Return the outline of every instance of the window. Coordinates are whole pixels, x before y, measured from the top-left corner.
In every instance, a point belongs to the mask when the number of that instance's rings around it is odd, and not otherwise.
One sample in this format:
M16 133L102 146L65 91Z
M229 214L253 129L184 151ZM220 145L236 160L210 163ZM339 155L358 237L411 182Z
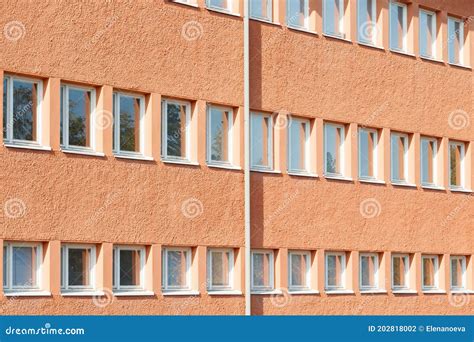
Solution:
M437 277L438 269L438 256L422 256L422 286L423 290L432 290L438 288L438 281Z
M21 77L9 76L5 76L3 82L3 133L5 143L11 143L28 145L40 143L40 124L42 96L42 81Z
M358 0L358 41L363 43L375 45L377 37L376 36L377 31L376 24L376 0Z
M451 289L456 290L466 290L466 256L451 256Z
M209 106L208 109L208 164L231 164L232 140L232 129L233 113L232 109L214 106Z
M309 0L287 0L287 23L289 27L299 28L304 29L309 29Z
M74 291L90 289L94 288L94 278L95 256L95 246L84 246L64 245L61 249L61 289L65 291Z
M422 185L434 186L436 182L436 168L437 144L437 140L432 138L422 137L421 140L421 179Z
M163 285L163 290L167 291L171 290L175 291L184 290L191 290L191 248L165 248L163 251L163 268L162 266L163 273L162 277Z
M377 143L377 131L373 129L361 128L359 130L359 177L362 179L377 179L377 157L376 153Z
M228 12L232 12L232 5L233 0L206 0L207 6L208 8L215 9L222 11Z
M329 124L325 124L325 133L324 154L325 174L330 175L342 176L344 167L343 162L344 129L342 125Z
M289 139L289 147L288 151L289 155L289 172L305 173L309 173L310 137L310 121L306 119L299 119L291 117L288 129Z
M420 50L420 55L424 57L435 58L436 56L436 13L424 10L420 10L420 26L419 30Z
M407 5L395 2L390 2L390 49L397 51L407 51Z
M326 290L340 290L345 288L345 253L330 252L326 254L326 285L325 283Z
M449 141L449 169L450 187L454 189L460 188L464 188L464 173L463 175L464 163L465 147L464 143L459 142L455 142Z
M323 5L323 10L324 32L326 34L344 38L345 37L344 30L344 0L324 0Z
M311 263L310 252L298 251L290 251L289 254L289 289L294 291L303 290L310 290L310 275Z
M4 244L3 250L4 254L3 269L3 286L5 292L40 290L40 283L42 256L42 249L40 244L36 244L15 242L8 242Z
M128 155L143 154L144 150L144 114L145 110L144 105L144 97L121 93L116 92L113 96L113 112L114 116L113 127L113 133L114 153Z
M272 1L274 0L250 0L250 17L256 19L267 21L272 21Z
M369 253L365 253L360 255L360 287L361 291L373 290L378 288L378 255L373 253L367 254Z
M138 246L114 246L113 253L113 287L116 291L139 290L144 290L145 264L145 248Z
M252 271L251 286L252 290L259 291L274 290L274 276L273 251L252 251L251 263L252 263L251 267Z
M405 290L409 288L409 256L405 254L393 254L392 257L392 288L394 291L401 290Z
M406 183L408 178L408 135L399 133L392 133L391 138L391 176L392 182L399 183Z
M164 100L162 104L162 157L165 159L172 159L190 161L190 135L191 113L191 104L187 102L175 100Z
M208 252L208 290L228 290L232 289L233 279L233 265L234 261L233 252L231 249L210 249Z
M61 88L61 145L66 149L76 149L80 150L89 149L93 149L94 145L94 118L92 114L95 108L95 90L92 88L86 88L78 86L66 85L62 85Z
M273 168L273 136L272 119L271 115L265 114L252 113L250 125L251 133L251 166L255 169L265 169L269 170Z
M462 65L463 63L464 34L464 29L463 22L460 20L452 17L448 17L448 59L449 63Z

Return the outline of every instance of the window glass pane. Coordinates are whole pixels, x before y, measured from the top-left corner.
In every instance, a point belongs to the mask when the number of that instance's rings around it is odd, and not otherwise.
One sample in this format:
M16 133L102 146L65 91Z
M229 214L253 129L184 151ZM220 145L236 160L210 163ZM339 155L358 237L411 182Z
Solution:
M69 89L69 102L68 106L69 120L69 145L85 147L90 147L90 125L91 103L91 93L88 91L77 89Z
M455 64L461 64L461 51L463 40L463 28L460 22L449 18L448 21L448 46L449 62Z
M360 176L363 177L370 178L374 177L374 171L375 167L374 162L374 158L375 134L366 130L359 130L359 160Z
M211 254L211 262L212 282L211 286L224 286L228 287L230 285L229 281L230 265L230 252L212 251Z
M3 81L3 136L5 140L7 137L7 116L8 110L7 106L8 92L8 79L5 77Z
M36 286L37 282L36 277L36 267L37 263L36 258L37 256L36 251L36 247L24 247L14 246L12 256L13 260L12 261L12 277L13 275L12 284L13 286L26 287Z
M392 4L390 6L390 47L393 49L404 50L404 37L405 33L404 18L404 7Z
M328 255L327 258L327 285L331 287L342 287L342 269L343 265L342 260L342 256L338 255Z
M119 120L120 126L120 150L123 151L140 152L140 143L139 139L140 135L140 99L135 97L120 95L119 100L120 116Z
M183 288L187 287L187 259L186 261L187 251L167 251L167 265L168 275L167 282L168 286L173 287Z
M250 13L251 17L259 19L262 19L271 21L272 19L272 0L250 0Z
M208 0L210 8L211 7L213 7L228 10L226 9L230 9L230 4L231 0Z
M182 158L186 158L186 106L182 104L167 102L167 128L167 150L166 152L167 156L170 156Z
M325 149L326 165L325 165L327 173L339 174L341 172L340 163L341 163L340 156L340 150L342 142L342 129L338 127L330 125L325 125Z
M211 106L209 119L210 121L210 145L211 161L217 161L228 162L229 160L228 152L229 146L228 147L229 140L228 136L229 130L229 120L230 116L227 111L222 110Z
M266 254L260 253L253 253L253 285L257 287L271 287L270 280L270 254L264 253Z
M435 32L433 32L434 22L434 16L421 10L420 15L420 51L421 55L430 57L434 56L433 45L434 44Z
M376 285L375 273L376 271L376 257L374 256L361 256L361 285L364 287L375 287Z
M290 285L300 287L308 287L307 280L307 270L308 264L307 256L302 254L291 254L290 264L291 270L291 281Z
M37 112L36 114L38 97L37 90L37 83L19 80L13 80L13 139L32 141L36 140L36 126Z
M342 26L343 13L343 9L342 4L340 0L324 0L324 29L326 33L337 35L341 35L342 34L341 30Z
M307 129L307 122L299 120L293 120L289 127L290 133L289 149L290 147L290 158L289 162L290 170L306 171L307 168L306 163L306 151Z
M394 134L391 137L391 166L392 180L399 181L406 181L405 166L406 141L405 137Z
M423 258L423 286L430 287L434 287L435 285L435 260L432 258Z
M375 23L374 12L373 14L374 6L374 0L360 0L357 2L358 6L358 34L359 40L363 42L374 43L376 30Z
M462 148L460 145L454 144L450 144L450 185L455 186L461 186L461 166L462 152Z
M308 10L307 5L308 4L307 0L288 0L288 24L291 26L305 28L307 27L306 22L306 18L308 14Z
M272 151L271 138L271 117L266 116L257 114L252 114L250 127L251 131L251 139L252 145L251 152L252 166L271 167L271 155Z
M68 248L68 285L73 286L90 286L90 270L91 256L90 249L84 249Z
M141 252L138 250L120 250L120 272L119 276L120 286L140 286L140 280L141 260L140 256Z
M407 259L404 257L393 257L392 268L393 266L393 285L397 287L405 287L406 285L406 273L408 265L407 264Z
M421 165L422 179L422 183L429 184L434 183L434 178L433 174L434 170L434 159L435 149L434 142L426 139L421 139Z
M7 277L8 273L7 266L7 260L8 260L10 256L8 254L8 249L5 245L3 248L3 286L6 287L8 283L8 279Z

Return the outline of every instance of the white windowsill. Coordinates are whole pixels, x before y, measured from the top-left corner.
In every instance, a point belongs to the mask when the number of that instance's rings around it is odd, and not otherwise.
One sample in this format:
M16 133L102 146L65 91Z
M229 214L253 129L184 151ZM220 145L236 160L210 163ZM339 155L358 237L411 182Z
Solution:
M360 178L359 177L359 182L364 183L381 184L386 184L386 182L381 180L374 179Z
M232 16L237 17L241 17L240 14L231 12L224 9L223 9L212 7L205 6L207 10L215 12Z
M185 290L181 291L164 291L162 292L163 296L199 296L200 294L200 292L195 290Z
M88 156L103 157L105 156L105 154L101 152L97 152L92 150L76 150L64 148L61 148L61 152L69 154L86 155Z
M341 40L347 42L351 42L351 43L353 42L349 39L348 39L341 35L339 35L328 33L324 33L323 31L323 36L325 37Z
M170 2L175 3L177 4L189 6L194 8L198 8L200 7L196 4L188 3L186 2L182 2L180 1L175 0Z
M249 17L250 20L256 21L264 23L273 25L281 27L282 25L280 23L271 21L269 20L267 20L260 18Z
M387 290L383 289L379 289L363 290L361 288L360 293L363 294L386 294L387 292Z
M123 159L136 160L151 161L155 160L151 157L148 157L140 154L132 155L123 154L117 153L118 154L114 154L115 159L116 158Z
M450 188L449 190L452 192L470 193L474 192L473 191L468 189L458 188Z
M426 185L428 184L424 185L422 183L421 187L424 189L437 190L441 191L445 191L446 189L444 187L433 185Z
M417 57L415 55L409 52L401 50L398 50L390 48L390 51L397 54L413 57Z
M289 294L294 295L306 295L319 294L321 293L317 290L291 290L290 288L289 293Z
M208 162L207 166L211 168L229 169L230 170L241 170L243 169L237 166L220 164L209 164Z
M394 186L409 187L413 188L417 188L416 184L409 183L403 182L397 182L392 180L391 183Z
M9 297L49 297L51 296L51 292L47 291L19 291L17 292L6 292L5 291L4 296Z
M274 174L280 174L283 173L279 170L275 170L267 169L269 170L263 169L259 169L251 168L250 171L253 172L267 173Z
M330 175L326 174L323 176L327 179L338 180L344 181L351 182L355 181L352 178L348 177L334 175Z
M474 294L474 291L473 290L463 289L458 289L454 290L451 290L450 293L453 294Z
M240 291L234 290L208 290L207 293L212 296L231 296L233 295L240 296L244 294Z
M281 295L284 293L280 290L276 290L277 289L273 290L252 290L251 293L253 295Z
M40 144L27 144L9 143L4 143L4 146L8 148L28 149L35 150L46 151L50 151L52 150L51 147L39 145Z
M185 165L198 166L199 164L200 163L190 161L188 160L182 160L176 159L162 158L161 161L166 164L174 164Z
M293 26L291 26L287 24L288 29L305 33L316 35L318 35L319 34L315 31L310 30L306 28L297 27Z
M350 290L325 290L325 293L329 295L349 295L354 294L354 291Z
M381 51L385 50L384 48L367 42L357 41L357 44L367 47L374 48L374 49L383 50Z
M76 297L95 296L103 296L106 294L102 291L85 291L77 290L79 291L75 291L61 292L61 296L66 297Z
M427 294L446 294L446 291L444 290L434 289L436 290L422 290L422 293Z
M458 67L466 69L472 70L472 67L470 66L459 64L455 63L451 63L449 62L447 63L451 66Z
M288 173L287 174L291 176L304 177L314 178L318 178L319 176L317 174L306 172L302 172L288 171Z
M418 292L419 291L408 289L398 289L396 290L392 290L392 293L395 294L417 294Z
M153 291L133 290L129 291L125 291L121 290L123 291L115 291L113 292L114 296L119 297L123 297L132 296L136 297L141 296L155 296L155 294Z
M421 59L429 61L438 63L442 64L446 63L443 60L437 59L433 57L426 56L420 55L420 57Z

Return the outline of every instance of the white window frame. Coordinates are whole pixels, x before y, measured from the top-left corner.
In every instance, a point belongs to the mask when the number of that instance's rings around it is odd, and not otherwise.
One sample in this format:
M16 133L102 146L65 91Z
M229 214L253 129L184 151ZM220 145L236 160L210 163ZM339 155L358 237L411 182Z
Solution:
M258 292L273 291L275 287L274 278L275 280L274 273L274 254L273 250L252 250L251 253L251 290L255 292ZM268 254L269 256L269 282L270 286L258 286L254 285L254 255L256 254Z
M432 41L431 43L432 55L428 55L422 54L421 49L421 40L427 37L422 37L422 33L421 26L419 28L419 48L421 57L424 57L430 59L436 59L437 53L436 49L437 43L437 19L436 14L435 12L424 9L420 9L419 18L420 16L419 25L421 25L421 18L422 14L429 16L432 16L433 19L431 25L431 29L433 33Z
M290 22L291 17L288 16L289 11L290 7L290 1L292 0L287 0L287 9L286 7L287 13L287 18L286 20L288 27L294 28L298 29L309 30L309 0L304 0L304 14L303 12L304 18L304 22L303 26L294 24Z
M344 20L346 13L344 5L345 0L323 0L323 31L324 35L345 39L346 33L345 34ZM339 2L339 6L341 9L342 13L338 23L334 22L334 26L338 26L341 33L339 34L335 32L328 32L326 28L327 28L325 21L328 19L325 19L327 14L326 11L326 1L337 1Z
M309 119L302 118L290 116L290 122L288 126L288 172L293 173L306 174L310 173L310 132L311 128ZM304 163L306 167L303 169L291 169L291 156L292 150L291 146L292 136L292 132L291 128L294 123L304 123L305 127L305 139L304 143L305 157Z
M191 162L190 154L191 156L191 104L189 101L185 101L172 99L162 99L162 121L161 144L162 142L161 156L162 160L175 161L180 161ZM185 157L170 156L167 152L168 123L167 110L168 112L168 104L173 104L181 106L185 106L186 113L185 134L186 143L185 150Z
M209 9L226 13L233 13L233 4L234 6L233 0L227 0L228 2L228 8L224 8L212 5L211 2L211 0L206 0L206 7Z
M81 152L94 152L96 148L95 141L96 143L96 134L95 130L96 126L96 91L94 87L90 87L70 84L68 83L62 83L60 88L63 96L63 106L60 111L61 111L62 121L62 142L61 148L65 150ZM90 147L70 145L69 141L69 92L70 89L83 91L87 91L91 92L90 125Z
M436 186L437 182L438 172L437 164L438 150L437 138L425 137L421 137L420 146L420 179L422 186ZM423 161L423 148L422 143L424 140L433 143L433 158L432 162L433 166L433 181L434 182L430 183L423 182L423 175L424 169L422 159Z
M359 43L373 45L375 46L377 43L377 31L376 4L377 0L372 0L371 12L371 16L373 20L370 24L372 27L372 41L365 39L364 38L361 34L360 29L362 25L366 25L369 21L362 21L359 3L358 1L357 12L357 39Z
M447 27L448 33L448 63L454 65L459 65L463 66L464 64L464 33L464 24L462 20L451 16L448 16L448 29ZM451 62L450 48L449 48L452 43L454 37L449 36L449 25L450 21L457 22L459 23L459 28L460 26L459 32L461 40L460 42L459 55L459 63Z
M306 291L311 289L311 253L308 251L297 251L293 250L288 252L288 283L289 291ZM293 255L302 256L306 257L306 267L305 274L306 282L306 286L292 285L292 264L291 259Z
M252 147L250 152L251 166L251 170L273 170L273 119L272 115L258 112L251 112L250 125L252 124L252 116L261 116L269 120L269 125L268 130L269 135L268 137L267 158L269 162L269 166L268 167L260 165L256 165L254 160L255 158L253 151L255 150ZM253 142L252 129L250 129L250 133L251 145Z
M449 185L450 189L464 189L466 184L465 181L465 150L466 146L465 143L457 141L449 141L448 148L448 165ZM457 186L458 185L452 185L451 182L451 145L459 146L461 147L460 164L460 173L461 185Z
M332 123L324 123L324 145L323 149L324 153L324 175L328 176L339 177L344 177L345 171L345 154L344 156L345 148L345 129L344 125ZM326 132L326 126L332 126L336 128L341 128L341 139L339 148L340 168L340 173L331 173L327 171L327 152L328 140L328 136Z
M392 254L391 259L391 286L393 291L408 290L410 287L410 259L408 254L396 253L397 254ZM405 281L405 285L402 286L394 284L394 258L398 257L396 258L402 258L404 259L404 263L406 266L404 277Z
M346 257L346 253L344 252L326 252L325 255L325 289L327 292L334 291L346 290ZM328 257L330 256L337 256L335 257L341 256L341 276L340 274L341 280L341 286L328 285L328 275L329 271L328 264Z
M207 125L206 129L207 153L206 157L208 165L227 166L233 166L233 130L234 112L232 108L223 106L215 105L207 105ZM228 120L228 141L227 145L228 151L228 157L229 161L220 161L212 160L212 151L211 128L211 112L212 108L216 108L222 111L228 112L229 117Z
M361 179L370 180L374 180L378 179L378 143L378 133L376 129L361 127L359 128L358 141L358 148L359 174L359 178ZM370 134L374 134L373 151L372 150L373 156L373 175L372 177L368 176L364 176L361 174L362 168L362 156L361 141L360 137L361 131L364 131L369 133Z
M233 287L234 281L234 253L233 249L229 248L209 248L207 254L207 271L208 269L207 276L207 289L210 291L225 291L232 290L234 286ZM229 253L229 273L228 277L229 281L229 285L227 286L213 285L212 278L212 252Z
M162 266L162 288L163 292L180 291L190 291L191 289L192 274L191 265L192 250L188 247L167 247L163 249ZM168 285L168 262L167 264L168 258L168 253L173 251L177 251L181 252L186 251L186 287L173 286Z
M390 153L391 151L390 160L391 182L397 184L404 184L408 183L409 169L408 165L409 159L409 138L408 134L404 133L392 132L390 138ZM404 153L403 157L404 167L404 180L395 179L393 178L392 169L393 162L391 158L392 158L392 137L394 136L403 137L404 139Z
M371 291L379 289L379 257L378 253L360 253L359 256L359 283L361 292L366 291ZM362 283L362 257L374 257L374 286L370 286L364 285Z
M7 248L7 285L2 287L5 293L24 292L31 292L40 291L42 286L42 267L43 263L42 244L40 243L18 242L4 242L3 246ZM36 247L36 284L32 286L13 286L13 247L29 247L33 248ZM6 258L5 254L3 257Z
M422 255L421 260L421 274L422 278L421 281L422 289L423 291L427 291L438 290L439 288L439 257L436 255ZM423 284L424 280L424 272L423 261L426 259L434 259L434 269L435 267L434 274L434 286L426 286Z
M248 0L249 2L249 18L261 21L269 22L273 22L273 0L259 0L262 1L262 2L265 1L267 2L267 7L269 10L269 17L265 17L259 16L252 12L252 2L256 0Z
M95 288L95 278L96 256L96 246L92 245L63 244L61 247L61 291L66 292L74 292L78 291L91 290ZM90 249L90 262L88 270L89 274L90 286L70 285L68 284L69 280L69 249Z
M133 246L121 245L117 245L113 247L114 249L114 258L113 262L114 272L114 283L113 288L114 292L131 291L143 291L145 288L145 254L146 250L144 246ZM140 286L128 285L120 285L120 250L129 251L140 251Z
M394 1L390 1L389 12L389 38L390 40L392 36L391 32L392 28L392 14L393 12L392 7L399 7L403 9L403 28L402 32L403 34L402 45L403 45L401 49L399 47L395 47L393 46L391 40L389 46L391 51L401 52L406 53L408 44L407 43L408 38L407 36L408 32L407 19L407 6L406 4Z
M43 84L42 80L33 78L5 74L3 78L7 80L7 88L6 92L7 96L7 108L3 108L3 111L7 110L6 121L2 124L6 126L6 136L3 137L5 144L12 144L22 146L40 146L42 142L42 112L43 90ZM14 119L13 106L14 96L13 85L14 81L21 81L37 84L36 122L36 140L28 141L30 140L20 140L14 139Z
M466 256L455 255L451 255L450 258L450 288L455 291L458 290L466 290L467 288L467 260ZM462 285L461 287L457 286L453 286L452 265L452 260L454 259L458 260L460 259L461 260L462 274Z
M113 151L115 155L132 156L144 156L145 144L145 96L132 93L117 91L113 92L114 110L113 117L114 123L113 127L114 131ZM139 136L137 137L139 140L139 151L124 151L120 150L120 96L129 97L133 97L139 99L140 109L140 119L138 123L134 123L139 125Z

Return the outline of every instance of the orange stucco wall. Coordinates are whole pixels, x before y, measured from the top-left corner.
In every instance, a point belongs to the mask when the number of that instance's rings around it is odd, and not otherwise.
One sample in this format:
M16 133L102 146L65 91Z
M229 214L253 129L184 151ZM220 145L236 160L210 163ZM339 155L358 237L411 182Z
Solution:
M26 28L20 40L10 41L1 37L0 70L45 79L45 102L43 108L49 120L43 129L53 151L38 151L0 147L0 204L11 198L21 199L26 205L25 215L13 220L0 213L1 240L44 241L52 273L45 282L53 294L51 298L0 297L0 314L244 314L244 296L209 296L205 290L205 247L244 247L244 212L243 171L206 167L205 148L206 102L234 107L238 123L235 138L243 139L243 18L207 10L203 0L195 8L162 0L116 1L35 1L19 0L0 3L0 26L19 20ZM275 249L283 256L289 248L316 251L322 267L324 250L385 252L384 264L389 265L389 252L409 252L419 259L420 253L443 255L461 254L474 257L474 201L469 194L428 190L420 188L418 150L413 152L412 176L417 188L396 187L389 184L389 130L412 133L418 143L420 134L438 137L446 147L447 138L469 142L467 170L474 170L474 123L458 131L448 124L449 114L456 110L474 113L473 70L388 52L388 32L381 35L381 50L358 45L353 31L349 42L322 36L321 3L315 0L314 26L318 34L299 32L280 25L250 21L251 65L251 109L275 113L289 113L314 119L314 170L320 178L293 177L286 174L286 130L280 130L274 158L283 173L251 173L252 247ZM155 162L113 158L110 126L97 134L104 158L61 153L59 146L59 90L60 80L97 86L98 106L111 111L111 90L117 88L145 94L149 121L147 147ZM153 272L147 283L156 297L118 297L104 307L96 306L90 297L62 297L59 288L59 242L97 243L101 252L99 285L111 287L111 244L140 244L149 246L147 265ZM252 301L254 314L474 314L474 297L461 307L450 305L448 294L395 296L391 293L362 296L354 283L355 295L325 295L322 268L315 272L319 295L293 295L286 305L275 305L270 295L254 295ZM382 185L366 184L357 181L356 136L351 137L353 149L347 155L352 183L322 178L322 120L342 122L354 133L358 124L378 128L383 135ZM160 162L160 98L173 97L193 101L196 166L171 165ZM193 260L200 297L163 297L160 287L161 247L170 245L189 246L196 250ZM421 0L414 4L465 17L474 15L472 0L445 1ZM379 215L371 220L361 216L360 202L373 197L382 205ZM192 197L202 202L202 214L192 219L183 216L182 203ZM193 41L182 37L183 25L191 21L198 22L199 37ZM470 65L474 64L474 20L467 25ZM276 280L278 287L287 286L284 256ZM387 28L387 0L381 0L381 28ZM474 268L471 257L469 285L474 285ZM242 146L235 152L242 167ZM469 172L468 184L474 185L474 172ZM447 188L447 173L440 175ZM443 224L454 210L454 218ZM244 262L241 248L238 262ZM384 284L390 289L389 275Z

